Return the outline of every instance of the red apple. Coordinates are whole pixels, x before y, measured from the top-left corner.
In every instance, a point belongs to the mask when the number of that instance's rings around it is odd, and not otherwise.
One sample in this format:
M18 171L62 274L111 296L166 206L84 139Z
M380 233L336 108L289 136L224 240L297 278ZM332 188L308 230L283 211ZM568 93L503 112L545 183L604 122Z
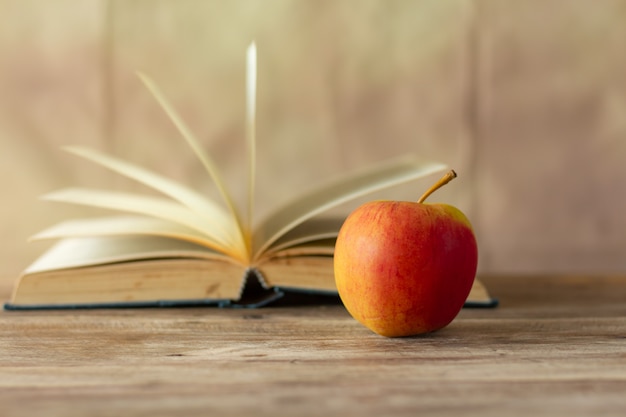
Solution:
M410 336L434 331L445 327L457 316L468 296L474 281L478 258L477 244L471 224L461 211L451 205L423 203L425 199L433 192L457 176L454 171L450 171L424 194L417 202L399 201L375 201L364 204L349 215L339 232L334 253L334 268L336 284L341 299L350 314L359 322L380 335L391 337Z

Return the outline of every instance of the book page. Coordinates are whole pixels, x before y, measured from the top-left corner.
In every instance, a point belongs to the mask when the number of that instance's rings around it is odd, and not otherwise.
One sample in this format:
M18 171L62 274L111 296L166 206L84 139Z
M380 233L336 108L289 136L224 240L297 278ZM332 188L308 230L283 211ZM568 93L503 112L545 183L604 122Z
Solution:
M319 239L312 241L304 241L304 242L275 249L273 248L269 251L264 253L263 257L259 259L258 266L274 259L292 257L305 257L303 256L317 257L321 256L332 257L335 249L336 237Z
M244 230L240 212L235 205L233 200L228 191L216 165L206 152L205 153L199 141L153 81L144 74L138 72L138 75L176 127L192 149L217 187L228 208L231 215L237 227L238 232L238 236L243 242L249 233ZM247 251L247 245L245 245L245 250Z
M159 236L183 240L204 246L213 250L224 253L225 249L222 245L197 231L179 224L155 218L139 216L110 216L106 217L90 218L68 220L57 224L42 231L33 236L31 240L61 239L77 237L120 236L130 236L134 235L147 236ZM226 253L234 258L234 254Z
M255 206L254 202L255 192L256 160L256 103L257 69L257 52L255 43L253 43L247 48L246 63L246 127L248 159L248 188L247 217L245 227L247 234L245 238L248 249L248 253L251 253L251 245L252 243L250 234L252 230L254 210Z
M278 239L290 230L307 220L331 208L364 195L405 182L429 175L447 168L444 164L428 162L420 162L413 158L404 158L387 162L363 171L347 175L335 181L303 194L276 210L255 228L254 235L254 258L256 259Z
M106 238L98 237L85 237L64 239L58 242L25 270L25 274L37 273L59 269L73 268L122 262L168 258L184 258L209 259L227 262L233 262L229 257L210 250L205 247L181 240L150 236L119 236Z
M237 241L237 227L232 218L222 207L207 197L184 185L139 166L131 163L91 149L76 147L66 147L65 150L73 154L88 160L147 186L181 203L193 211L198 215L214 222L221 235L233 244Z
M78 204L140 214L172 222L189 228L206 235L208 239L223 247L226 252L239 252L236 244L231 241L232 236L223 231L220 222L225 220L219 218L210 220L173 201L161 198L120 192L78 188L71 188L47 194L43 198L50 201Z
M306 249L307 254L316 255L314 254L326 255L334 253L334 242L343 223L344 217L316 217L307 220L288 231L268 247L258 259L261 262L269 257L278 256L282 256L288 253L291 248Z

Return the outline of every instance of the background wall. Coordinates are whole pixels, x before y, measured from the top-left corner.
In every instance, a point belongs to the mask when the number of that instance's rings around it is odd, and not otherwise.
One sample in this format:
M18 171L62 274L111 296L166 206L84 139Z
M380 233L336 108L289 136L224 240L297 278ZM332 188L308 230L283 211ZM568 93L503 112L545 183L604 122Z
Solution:
M120 0L0 0L0 282L10 283L48 244L25 242L28 236L60 219L94 212L37 201L39 194L72 184L122 188L134 186L58 150L61 145L76 144L101 148L204 188L201 167L135 75L135 69L149 73L168 95L214 156L240 197L244 128L244 51L253 38L259 49L258 127L260 184L266 190L258 199L262 210L310 183L382 159L410 152L450 164L461 176L438 193L438 198L459 206L473 221L480 242L480 273L622 273L626 271L626 192L626 0L528 0L520 3L491 0L270 0L264 1ZM416 199L434 178L387 192L387 198Z

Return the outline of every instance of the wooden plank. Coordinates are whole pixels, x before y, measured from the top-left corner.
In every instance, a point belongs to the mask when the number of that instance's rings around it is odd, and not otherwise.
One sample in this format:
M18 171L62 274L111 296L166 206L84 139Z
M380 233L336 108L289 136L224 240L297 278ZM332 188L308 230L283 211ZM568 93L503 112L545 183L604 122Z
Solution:
M261 310L180 309L98 310L0 313L0 399L5 417L43 413L53 416L104 415L167 415L175 412L187 415L332 415L415 415L422 412L449 415L620 415L626 405L626 352L624 343L626 308L623 277L542 277L487 277L483 279L502 303L497 309L464 310L450 326L437 333L414 338L388 339L373 334L353 320L340 305L265 308Z

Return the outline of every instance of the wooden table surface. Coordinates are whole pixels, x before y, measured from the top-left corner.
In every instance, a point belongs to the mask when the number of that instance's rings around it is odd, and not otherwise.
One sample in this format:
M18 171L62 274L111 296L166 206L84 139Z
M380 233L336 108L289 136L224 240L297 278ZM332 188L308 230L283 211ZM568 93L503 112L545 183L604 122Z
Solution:
M493 277L482 279L501 303L497 309L465 309L447 329L425 336L390 340L373 334L353 320L339 304L245 310L205 308L0 312L0 416L40 416L307 416L462 415L491 416L626 416L626 277Z

